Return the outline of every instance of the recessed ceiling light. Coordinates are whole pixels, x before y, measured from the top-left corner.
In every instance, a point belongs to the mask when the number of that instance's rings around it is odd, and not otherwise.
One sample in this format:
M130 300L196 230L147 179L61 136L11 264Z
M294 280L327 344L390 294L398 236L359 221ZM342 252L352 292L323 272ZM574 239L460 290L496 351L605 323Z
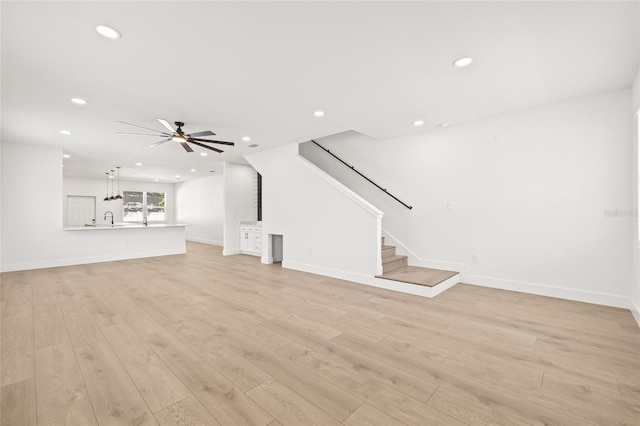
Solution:
M454 61L453 64L456 67L465 67L469 65L473 62L472 58L468 57L461 57L463 58L459 58Z
M204 157L208 156L207 155L207 153L205 152L201 152L200 155Z
M180 179L180 175L175 175L176 180L177 179Z
M251 139L249 136L243 136L242 139L244 142L248 142L252 140Z
M96 26L96 31L101 35L107 38L114 39L120 38L121 36L119 32L113 28L108 26L103 25L100 25Z
M136 166L142 166L142 163L138 162L137 161Z
M87 101L81 98L72 98L71 101L72 102L79 105L86 105L87 103Z
M71 131L67 130L60 130L60 134L67 135L71 135L72 133Z
M70 158L72 157L68 154L63 154L63 158Z
M192 172L196 172L196 169L193 168L189 170Z
M447 122L443 122L438 125L441 127L448 127L449 125L449 123Z
M114 176L113 175L109 175L109 179L114 179Z
M416 126L421 126L425 123L424 122L423 120L417 120L413 122L413 125Z
M254 148L260 146L256 144L252 144L250 145L249 146L249 147Z
M215 173L217 171L213 170L208 171L211 173Z
M323 117L325 115L324 111L320 110L318 110L313 113L315 117Z
M155 182L158 182L160 180L158 179L154 179Z

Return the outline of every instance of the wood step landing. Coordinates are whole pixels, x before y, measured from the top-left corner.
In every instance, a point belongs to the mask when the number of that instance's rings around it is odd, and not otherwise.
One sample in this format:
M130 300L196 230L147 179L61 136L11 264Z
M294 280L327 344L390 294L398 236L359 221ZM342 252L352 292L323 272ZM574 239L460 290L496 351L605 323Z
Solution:
M429 287L433 287L441 283L458 274L458 272L413 266L408 266L408 256L396 255L396 246L385 245L384 237L382 237L382 260L383 274L375 277L390 280Z
M415 266L404 266L385 273L376 277L379 278L413 284L430 287L433 287L441 283L458 274L459 272L419 267Z

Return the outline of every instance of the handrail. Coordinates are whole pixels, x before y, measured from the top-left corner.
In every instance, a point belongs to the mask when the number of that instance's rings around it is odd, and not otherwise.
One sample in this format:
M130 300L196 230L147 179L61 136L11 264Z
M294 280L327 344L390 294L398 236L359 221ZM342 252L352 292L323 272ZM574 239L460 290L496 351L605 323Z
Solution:
M309 140L319 147L328 153L343 164L349 168L369 182L389 196L401 204L408 209L412 209L412 206L405 203L396 197L376 183L350 165L334 154L329 150L318 143L314 140Z

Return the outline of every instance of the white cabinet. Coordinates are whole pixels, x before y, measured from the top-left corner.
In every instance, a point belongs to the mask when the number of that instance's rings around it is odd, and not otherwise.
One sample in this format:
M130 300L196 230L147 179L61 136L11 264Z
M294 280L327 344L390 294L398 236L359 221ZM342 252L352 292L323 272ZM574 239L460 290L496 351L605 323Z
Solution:
M260 256L261 254L261 225L240 225L240 249L242 253L255 255Z

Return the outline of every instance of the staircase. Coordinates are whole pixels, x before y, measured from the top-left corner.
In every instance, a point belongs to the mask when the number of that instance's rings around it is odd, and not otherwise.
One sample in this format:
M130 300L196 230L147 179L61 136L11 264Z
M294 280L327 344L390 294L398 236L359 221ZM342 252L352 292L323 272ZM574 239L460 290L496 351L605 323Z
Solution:
M457 275L459 272L412 266L408 266L408 256L396 255L396 246L385 245L385 238L382 236L382 260L383 274L376 277L389 280L429 287L434 287L444 282Z

